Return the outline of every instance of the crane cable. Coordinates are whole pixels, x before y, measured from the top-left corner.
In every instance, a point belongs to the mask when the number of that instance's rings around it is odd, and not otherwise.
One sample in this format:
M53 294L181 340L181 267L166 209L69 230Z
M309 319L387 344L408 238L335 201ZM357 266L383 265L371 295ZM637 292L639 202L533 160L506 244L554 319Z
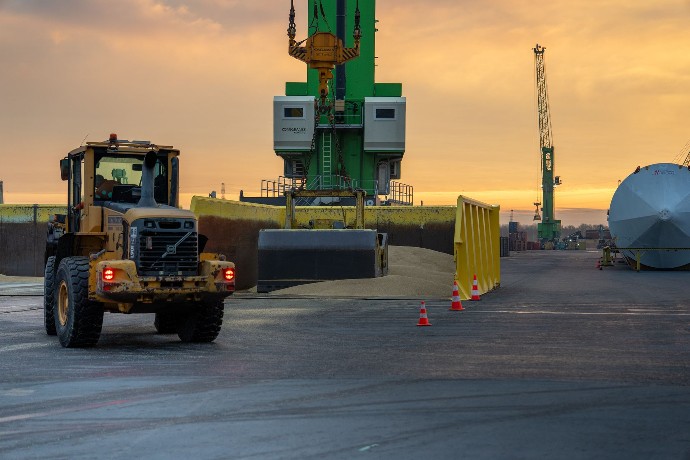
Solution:
M328 29L328 33L332 33L331 28L327 20L326 14L325 14L322 2L323 1L319 0L319 6L321 14L322 17Z
M690 164L690 140L685 145L674 158L673 162L680 165L687 166Z
M309 36L314 35L319 29L319 17L321 17L328 28L328 32L331 32L331 28L328 22L323 5L321 0L319 0L317 5L316 0L314 0L313 15L312 21L309 26ZM318 14L320 10L320 15Z
M310 36L317 32L318 30L318 18L319 18L317 5L314 1L314 6L313 17L311 22L309 26L309 31L308 35Z

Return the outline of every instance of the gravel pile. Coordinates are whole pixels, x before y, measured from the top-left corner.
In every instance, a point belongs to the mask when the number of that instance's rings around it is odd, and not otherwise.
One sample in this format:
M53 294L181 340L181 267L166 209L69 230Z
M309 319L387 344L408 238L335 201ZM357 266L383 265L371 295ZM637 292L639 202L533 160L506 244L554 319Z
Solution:
M401 246L389 246L388 260L389 264L389 271L387 276L370 279L356 279L329 281L296 286L271 292L271 295L297 295L349 297L393 297L416 298L449 298L452 294L455 267L452 255L421 248Z

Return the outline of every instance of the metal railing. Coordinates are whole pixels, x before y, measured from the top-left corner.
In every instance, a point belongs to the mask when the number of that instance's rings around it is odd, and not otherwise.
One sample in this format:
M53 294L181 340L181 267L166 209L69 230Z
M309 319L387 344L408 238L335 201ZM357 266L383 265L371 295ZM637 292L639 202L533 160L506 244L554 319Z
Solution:
M387 201L391 204L398 205L413 205L413 186L393 181L390 181L390 189L389 193L390 197Z
M320 175L316 176L309 176L306 178L298 178L279 176L278 180L262 180L261 185L261 197L275 197L282 196L291 189L326 190L334 190L355 189L359 188L359 181L344 176L334 175L328 176L329 181L325 180L324 176Z
M334 124L339 127L361 127L363 124L363 114L361 110L357 113L337 113L334 118ZM325 120L324 116L317 125L317 128L322 129L328 129L333 127L330 123L321 123L321 120Z
M388 190L380 189L378 180L367 180L361 181L344 176L336 175L330 175L326 177L321 175L302 178L279 176L277 180L261 180L261 197L277 197L284 196L286 191L293 189L322 190L347 190L364 189L370 197L385 196L385 203L392 205L413 205L413 186L393 181L389 182Z
M261 180L261 197L277 197L284 196L285 192L294 188L311 188L318 183L313 180L307 184L303 178L296 178L280 176L277 180Z

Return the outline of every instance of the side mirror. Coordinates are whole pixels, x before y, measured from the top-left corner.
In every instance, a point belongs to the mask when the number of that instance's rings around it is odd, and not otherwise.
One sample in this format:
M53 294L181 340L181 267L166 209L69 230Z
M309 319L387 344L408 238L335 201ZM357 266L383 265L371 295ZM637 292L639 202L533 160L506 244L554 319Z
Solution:
M70 162L68 158L67 158L60 160L60 164L61 180L65 181L69 179L70 177Z

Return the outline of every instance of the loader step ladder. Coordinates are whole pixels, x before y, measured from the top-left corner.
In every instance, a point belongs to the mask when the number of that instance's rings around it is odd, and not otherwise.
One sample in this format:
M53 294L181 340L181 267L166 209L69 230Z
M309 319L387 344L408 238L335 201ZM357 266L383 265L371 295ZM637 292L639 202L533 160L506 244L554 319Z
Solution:
M332 168L332 136L331 132L324 132L322 135L322 173L323 179L322 185L324 189L330 189L333 187Z

